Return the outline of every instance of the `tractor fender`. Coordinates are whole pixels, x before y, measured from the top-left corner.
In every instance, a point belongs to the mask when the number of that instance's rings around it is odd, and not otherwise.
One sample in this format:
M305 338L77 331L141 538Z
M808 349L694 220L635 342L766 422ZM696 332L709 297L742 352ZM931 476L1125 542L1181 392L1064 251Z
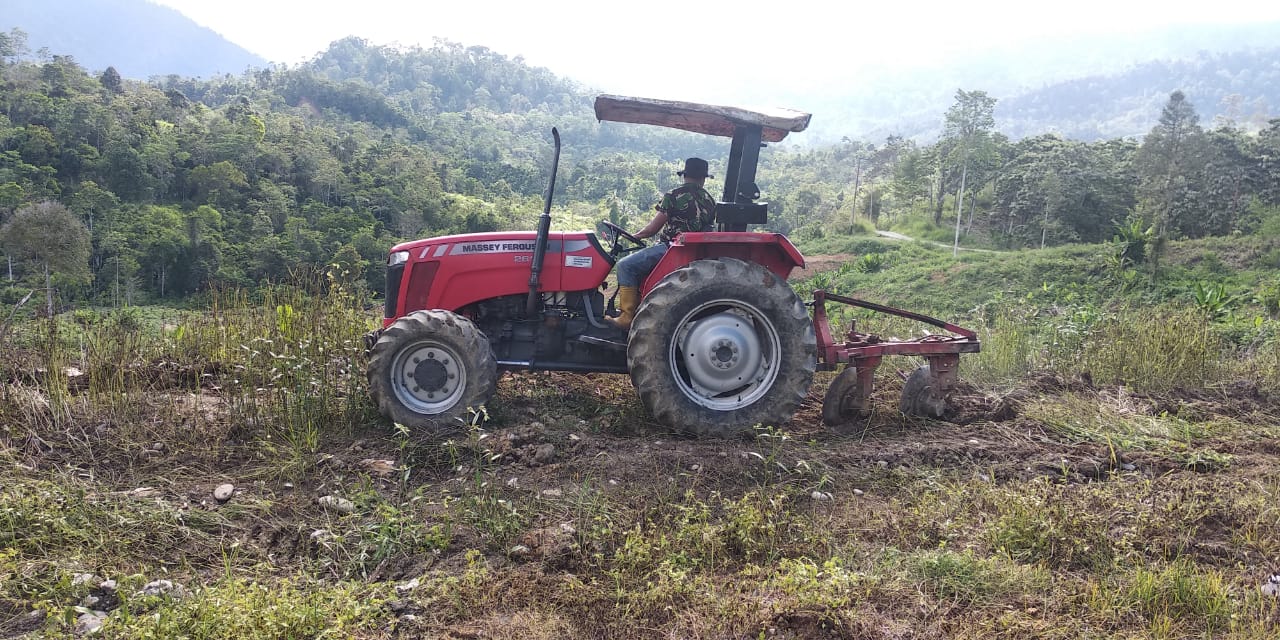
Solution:
M697 260L727 257L761 265L785 281L795 267L804 268L805 262L803 255L783 234L750 232L687 232L678 236L670 243L670 247L642 285L642 294L647 295L650 290L669 274Z

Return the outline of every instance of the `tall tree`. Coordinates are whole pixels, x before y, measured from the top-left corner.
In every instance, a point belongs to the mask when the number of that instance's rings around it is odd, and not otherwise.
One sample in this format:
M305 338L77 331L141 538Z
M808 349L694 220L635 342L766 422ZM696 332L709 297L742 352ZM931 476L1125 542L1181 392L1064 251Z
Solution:
M7 33L0 31L0 66L15 60L28 53L27 40L27 34L23 31L17 28L13 28Z
M945 115L944 140L951 146L947 164L960 167L960 182L956 194L956 212L957 216L953 254L958 253L958 247L964 196L970 165L974 163L990 163L995 153L992 135L994 127L994 108L997 100L983 91L971 91L957 90L955 102Z
M1149 223L1154 227L1156 235L1152 257L1153 275L1158 272L1160 250L1172 233L1192 224L1196 212L1193 201L1206 161L1206 141L1195 110L1182 91L1174 91L1163 109L1158 123L1145 138L1135 159L1140 181L1138 192L1140 204Z
M104 71L99 78L100 82L105 89L111 93L118 94L123 91L123 85L121 76L114 67L108 66Z
M55 202L42 202L20 208L0 230L0 243L8 254L20 260L37 262L42 268L45 284L47 313L53 315L53 278L55 274L74 282L87 282L91 277L89 262L91 248L89 232L74 214L64 206Z

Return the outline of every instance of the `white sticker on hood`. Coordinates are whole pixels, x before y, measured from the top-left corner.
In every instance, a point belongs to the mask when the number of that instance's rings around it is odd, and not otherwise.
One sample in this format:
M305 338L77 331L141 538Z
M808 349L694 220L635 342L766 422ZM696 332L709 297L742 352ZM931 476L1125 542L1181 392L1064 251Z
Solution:
M584 268L591 268L593 265L593 260L591 256L587 256L565 255L565 267Z

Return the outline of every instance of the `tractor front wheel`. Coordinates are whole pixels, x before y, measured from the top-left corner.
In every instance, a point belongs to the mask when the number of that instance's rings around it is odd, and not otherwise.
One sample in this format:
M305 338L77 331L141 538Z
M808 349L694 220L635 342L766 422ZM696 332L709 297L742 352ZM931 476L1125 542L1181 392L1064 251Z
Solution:
M669 274L648 294L640 307L630 331L628 362L633 382L645 407L660 423L695 435L717 437L751 433L754 426L779 426L790 419L807 394L816 366L816 337L803 302L784 280L760 265L729 258L696 261Z
M421 310L401 317L384 331L371 349L368 376L371 394L381 413L392 421L412 428L429 430L434 434L443 434L459 430L467 419L467 409L477 409L491 397L496 388L497 375L496 362L487 338L469 319L445 310Z

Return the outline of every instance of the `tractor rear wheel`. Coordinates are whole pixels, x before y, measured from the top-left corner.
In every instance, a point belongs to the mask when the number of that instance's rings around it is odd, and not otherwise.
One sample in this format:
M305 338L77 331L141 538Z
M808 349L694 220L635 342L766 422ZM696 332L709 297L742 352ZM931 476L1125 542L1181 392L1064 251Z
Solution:
M496 362L487 338L469 319L445 310L421 310L401 317L384 331L371 349L368 376L371 394L381 413L392 421L412 428L429 430L432 434L444 434L460 430L468 418L468 409L477 409L495 393L497 377Z
M779 426L789 420L805 398L816 367L816 337L803 302L784 280L760 265L729 258L696 261L667 275L645 298L636 315L629 335L628 362L632 380L645 407L660 423L695 435L717 437L751 433L754 426Z

